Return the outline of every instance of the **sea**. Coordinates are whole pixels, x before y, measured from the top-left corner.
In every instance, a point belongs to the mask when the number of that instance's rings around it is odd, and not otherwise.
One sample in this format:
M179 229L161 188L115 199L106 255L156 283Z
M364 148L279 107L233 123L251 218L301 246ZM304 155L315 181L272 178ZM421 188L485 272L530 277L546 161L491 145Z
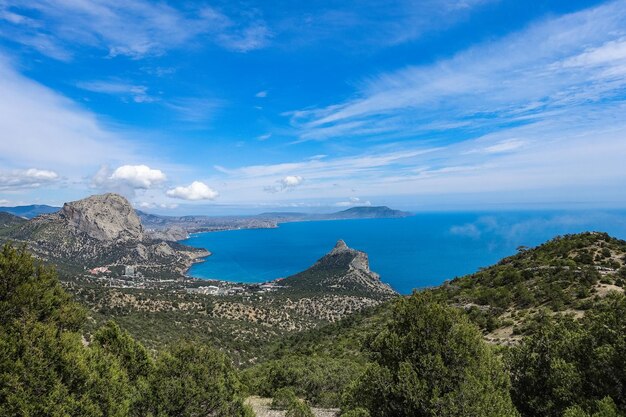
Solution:
M194 265L188 272L191 277L250 283L263 282L292 275L305 269L333 248L338 239L343 239L350 247L367 252L371 270L376 272L399 293L408 294L413 290L438 285L455 277L465 275L498 262L501 258L515 254L519 246L536 246L558 235L589 231L601 231L626 240L626 211L517 211L513 212L433 213L420 213L405 218L314 221L283 223L277 228L221 231L194 234L181 243L209 250L213 254L203 262Z

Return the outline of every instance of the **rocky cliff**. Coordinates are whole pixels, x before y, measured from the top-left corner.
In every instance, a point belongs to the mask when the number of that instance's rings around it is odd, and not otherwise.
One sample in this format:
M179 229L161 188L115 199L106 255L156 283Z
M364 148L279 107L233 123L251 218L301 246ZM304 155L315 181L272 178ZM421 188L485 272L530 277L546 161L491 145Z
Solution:
M90 268L98 266L109 266L130 265L134 266L145 275L149 276L169 278L182 276L186 270L196 259L208 255L208 252L155 238L145 233L140 220L130 203L122 196L115 194L105 194L92 196L78 201L66 203L60 211L56 213L39 216L1 234L2 238L26 243L37 256L55 262L62 268Z
M110 194L96 195L77 201L64 204L57 217L66 223L68 227L79 233L83 233L90 237L103 242L120 242L133 241L138 242L144 240L143 228L140 220L135 211L125 198L117 194Z
M339 240L333 249L305 271L289 277L283 280L282 284L288 287L293 291L339 293L362 295L369 297L384 298L398 295L389 285L381 281L379 275L370 270L368 257L366 253L348 247L343 240Z

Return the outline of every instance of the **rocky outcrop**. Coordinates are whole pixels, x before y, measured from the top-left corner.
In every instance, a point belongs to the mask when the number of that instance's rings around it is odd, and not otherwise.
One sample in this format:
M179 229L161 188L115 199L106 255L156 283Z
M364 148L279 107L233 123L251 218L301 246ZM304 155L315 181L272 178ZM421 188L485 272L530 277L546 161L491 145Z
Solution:
M398 294L388 285L381 281L379 275L370 270L368 257L365 252L349 248L343 240L339 240L333 249L326 255L321 258L312 266L306 270L283 280L281 284L286 286L292 291L342 293L378 298L387 298Z
M95 195L75 202L65 203L58 215L59 218L67 222L68 227L76 229L78 233L83 233L97 240L108 242L142 241L144 237L141 221L127 199L117 194L110 193L102 195Z
M55 262L59 267L73 270L101 266L131 265L147 276L170 278L183 276L187 269L199 258L210 255L207 251L189 247L154 237L144 232L140 219L127 199L117 193L92 196L78 201L66 203L58 213L39 216L10 231L8 238L26 243L37 256Z

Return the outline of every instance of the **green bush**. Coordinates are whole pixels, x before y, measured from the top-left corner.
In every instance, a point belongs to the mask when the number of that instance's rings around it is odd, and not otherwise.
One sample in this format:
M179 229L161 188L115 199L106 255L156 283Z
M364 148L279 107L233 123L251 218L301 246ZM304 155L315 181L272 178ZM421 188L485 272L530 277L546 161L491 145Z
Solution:
M498 359L482 339L481 334L461 311L432 301L430 296L415 294L399 301L394 307L392 320L386 327L370 344L374 362L352 387L347 397L345 408L350 409L363 407L374 417L443 416L471 415L500 417L517 415L509 395L509 381Z
M0 416L84 416L88 417L191 416L205 415L251 417L251 411L242 405L239 392L239 384L231 365L224 355L206 346L189 343L176 343L170 350L159 354L155 362L144 347L111 321L95 332L89 345L84 344L83 335L79 331L84 323L85 314L62 288L54 271L36 263L25 250L6 245L0 251Z
M294 399L288 407L286 412L285 417L315 417L310 408L306 403L298 399Z
M341 417L370 417L370 414L367 410L363 408L357 408L350 410L341 414Z
M507 356L512 382L512 399L523 416L560 416L567 410L572 413L579 409L591 414L595 413L590 404L603 401L612 401L621 413L626 413L626 366L626 297L621 294L613 294L600 301L579 321L566 317L555 318L547 314L540 317L530 336L523 340L521 344L511 349Z
M280 388L276 390L272 399L272 408L279 409L283 410L288 408L294 401L298 401L297 397L293 389L289 387L283 387L285 388Z

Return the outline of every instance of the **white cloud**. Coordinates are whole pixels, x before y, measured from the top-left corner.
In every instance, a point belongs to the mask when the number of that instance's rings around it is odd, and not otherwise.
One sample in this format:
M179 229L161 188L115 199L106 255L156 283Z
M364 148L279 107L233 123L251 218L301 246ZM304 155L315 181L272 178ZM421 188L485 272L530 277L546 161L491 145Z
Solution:
M259 136L256 138L260 141L264 141L270 139L272 135L271 133L267 133Z
M32 169L20 170L13 170L4 172L0 171L0 190L10 190L24 188L36 188L56 181L60 179L59 175L54 171L31 168Z
M174 209L178 208L178 204L172 203L174 204L159 203L143 201L138 204L139 208L144 209L152 209L156 208L167 209Z
M300 47L304 44L324 43L362 50L396 45L415 40L429 32L444 30L467 18L474 11L484 5L494 2L496 0L466 0L462 1L436 0L415 1L411 0L390 0L383 2L376 0L345 0L327 4L327 7L318 8L302 6L300 13L288 17L281 22L281 35L285 36L292 47Z
M268 186L264 187L264 191L271 193L275 193L287 190L292 190L302 184L304 178L300 176L296 175L288 175L279 180L276 181L277 185Z
M346 201L342 201L335 203L335 206L340 207L362 206L371 206L372 204L369 200L363 201L360 198L356 197L351 197Z
M36 166L44 166L70 173L85 167L92 167L94 163L102 163L128 158L135 152L133 146L118 135L107 130L93 114L79 107L75 103L50 89L19 74L10 62L0 52L0 129L4 139L0 141L0 165L5 167Z
M219 195L218 192L214 190L202 182L198 181L194 181L188 186L179 186L169 190L166 193L169 197L193 201L198 200L213 200Z
M162 104L175 112L179 120L190 122L201 122L209 120L214 114L216 109L222 105L222 103L219 99L191 97L184 98L179 98L167 101Z
M281 184L286 188L290 187L294 187L299 185L304 181L303 177L295 175L289 175L280 180Z
M113 181L123 183L137 189L148 189L161 183L166 180L166 175L161 171L157 169L153 169L145 165L125 165L117 168L108 179Z
M268 92L266 91L260 91L255 94L255 97L259 98L263 98L267 97Z

